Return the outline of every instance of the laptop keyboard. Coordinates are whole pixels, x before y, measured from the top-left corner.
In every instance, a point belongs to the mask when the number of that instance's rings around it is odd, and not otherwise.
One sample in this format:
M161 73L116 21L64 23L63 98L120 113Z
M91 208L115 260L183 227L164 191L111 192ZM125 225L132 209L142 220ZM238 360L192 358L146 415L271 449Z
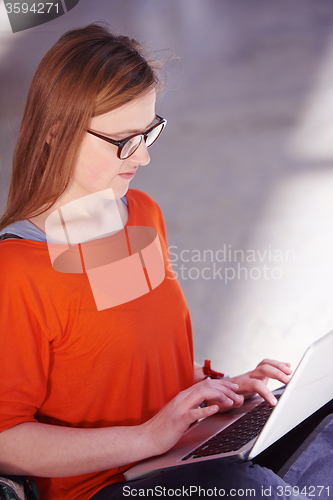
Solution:
M192 459L236 451L240 449L250 441L258 436L274 408L265 401L264 401L235 422L211 438L181 459L183 460ZM275 395L276 399L279 399L280 395Z

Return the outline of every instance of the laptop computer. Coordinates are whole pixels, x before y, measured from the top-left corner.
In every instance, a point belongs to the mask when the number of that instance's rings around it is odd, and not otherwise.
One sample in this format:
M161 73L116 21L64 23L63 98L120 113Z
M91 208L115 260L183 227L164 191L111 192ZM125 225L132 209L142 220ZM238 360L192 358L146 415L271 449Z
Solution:
M260 397L256 396L246 401L241 408L234 409L227 413L216 414L201 420L191 426L174 447L165 454L147 459L130 468L125 474L126 480L132 480L162 472L167 468L184 465L202 460L208 460L224 457L240 457L251 460L328 402L333 398L333 363L331 357L333 350L333 330L323 337L311 344L306 351L287 386L273 391L278 400L277 405L273 408ZM247 435L245 439L239 437L239 433ZM251 429L250 420L256 429Z

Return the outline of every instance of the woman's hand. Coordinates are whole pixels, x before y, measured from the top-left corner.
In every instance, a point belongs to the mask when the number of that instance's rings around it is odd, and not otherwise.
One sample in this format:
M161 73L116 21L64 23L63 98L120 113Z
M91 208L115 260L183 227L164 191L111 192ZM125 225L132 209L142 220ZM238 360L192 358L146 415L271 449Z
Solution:
M228 379L206 379L195 384L189 388L181 392L153 417L142 425L142 445L146 448L148 456L153 456L166 452L176 443L191 424L199 419L210 416L218 412L225 412L241 406L245 399L257 394L261 396L272 405L276 404L275 398L266 385L270 378L278 380L284 384L288 383L291 372L290 364L271 360L265 359L253 370L244 374ZM202 402L206 402L208 406L202 407Z
M150 447L149 454L150 456L161 454L169 450L180 438L192 423L202 418L212 415L220 410L227 411L236 406L241 406L244 400L243 396L236 393L239 389L238 385L228 380L216 380L206 379L181 392L174 398L153 417L142 425L144 444L142 445ZM204 402L210 402L214 402L204 407L199 406Z
M269 379L270 378L275 379L285 384L289 382L292 371L289 363L286 363L268 359L264 359L254 370L238 376L228 379L232 382L238 384L239 388L236 393L243 395L245 399L257 394L264 398L267 402L273 406L278 402L266 385Z

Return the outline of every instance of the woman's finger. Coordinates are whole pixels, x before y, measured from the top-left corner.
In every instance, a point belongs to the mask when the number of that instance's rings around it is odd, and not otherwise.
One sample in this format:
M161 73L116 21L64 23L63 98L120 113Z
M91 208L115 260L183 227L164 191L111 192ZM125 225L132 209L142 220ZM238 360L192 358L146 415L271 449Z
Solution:
M263 359L257 366L257 368L264 366L271 366L276 368L284 372L285 374L289 375L293 372L292 371L290 363L281 362L276 360L267 359Z
M283 383L288 383L290 379L289 375L291 374L291 370L288 370L288 374L284 371L283 371L278 367L273 366L270 364L264 364L259 366L254 370L254 371L250 373L250 377L253 378L270 378L278 380Z
M220 403L223 405L227 404L229 406L235 402L238 403L242 401L242 397L235 392L240 387L236 384L229 382L225 384L218 380L206 380L197 384L196 384L189 389L186 395L186 402L189 408L196 408L204 401L212 401Z

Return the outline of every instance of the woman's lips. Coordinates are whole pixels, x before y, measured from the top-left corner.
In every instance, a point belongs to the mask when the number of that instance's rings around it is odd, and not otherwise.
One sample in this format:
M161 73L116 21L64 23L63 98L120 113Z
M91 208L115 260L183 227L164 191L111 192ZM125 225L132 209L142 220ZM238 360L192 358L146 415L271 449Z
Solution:
M133 172L122 173L118 174L121 178L122 178L126 180L130 180L134 177L136 172L135 171Z

